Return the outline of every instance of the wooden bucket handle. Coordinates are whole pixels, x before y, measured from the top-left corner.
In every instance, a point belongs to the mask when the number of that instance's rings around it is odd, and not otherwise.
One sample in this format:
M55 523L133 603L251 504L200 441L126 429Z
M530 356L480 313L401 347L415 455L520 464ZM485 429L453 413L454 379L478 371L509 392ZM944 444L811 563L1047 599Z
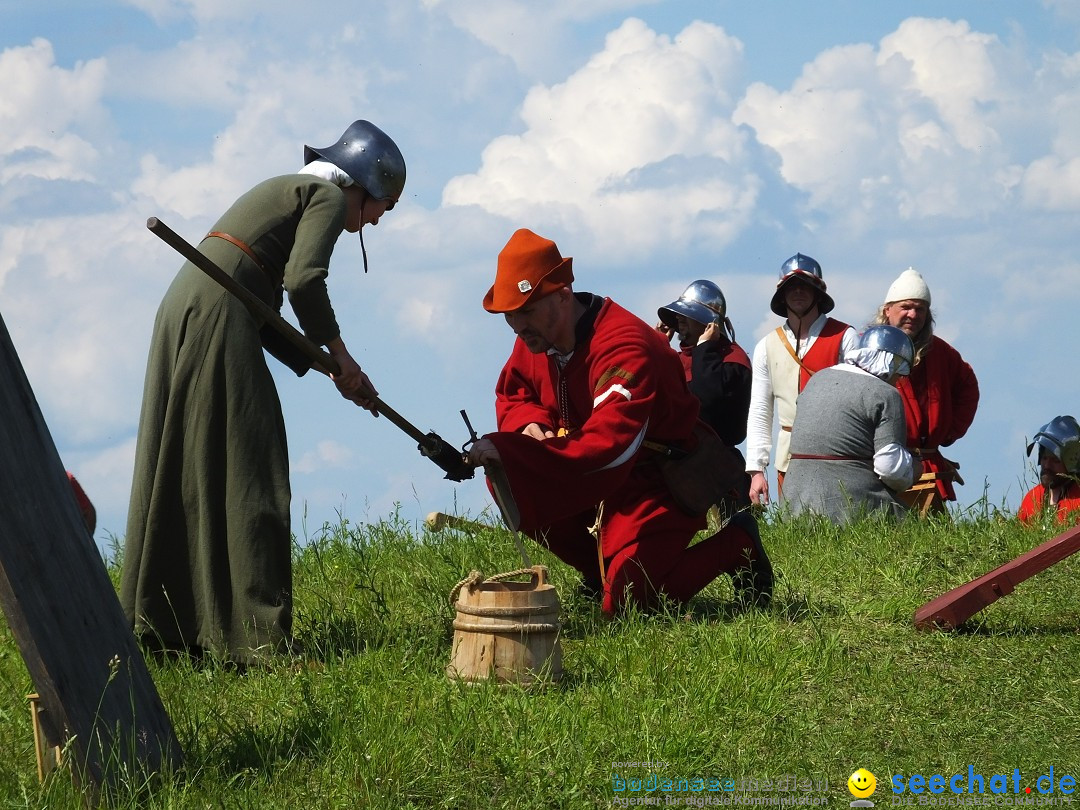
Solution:
M450 603L455 604L459 593L462 587L467 587L470 591L483 584L504 581L513 577L527 574L531 576L533 590L548 584L548 568L543 565L535 565L531 567L493 575L485 579L481 573L475 570L467 577L455 585L450 594Z

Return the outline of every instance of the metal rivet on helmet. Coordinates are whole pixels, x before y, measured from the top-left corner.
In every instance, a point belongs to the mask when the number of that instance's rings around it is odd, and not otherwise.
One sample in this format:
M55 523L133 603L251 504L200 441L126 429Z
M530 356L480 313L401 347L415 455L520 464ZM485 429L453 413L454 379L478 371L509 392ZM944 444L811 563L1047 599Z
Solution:
M364 120L358 120L353 122L336 143L325 148L317 149L304 145L305 164L321 158L334 164L345 172L375 200L389 200L388 211L400 197L405 184L406 170L403 156L393 140L373 124Z

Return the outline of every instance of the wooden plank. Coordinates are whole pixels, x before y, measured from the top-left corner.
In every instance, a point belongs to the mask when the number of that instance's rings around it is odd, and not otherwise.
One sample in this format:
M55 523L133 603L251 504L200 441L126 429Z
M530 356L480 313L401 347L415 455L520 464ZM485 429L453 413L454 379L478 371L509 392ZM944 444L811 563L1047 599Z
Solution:
M136 785L151 774L180 766L182 750L122 610L100 554L84 524L62 464L4 322L0 316L0 503L0 602L43 707L42 721L51 744L68 744L65 754L77 781L94 792L132 778Z
M921 630L934 629L953 630L976 613L996 600L1013 592L1015 586L1080 550L1080 526L1060 534L1009 562L966 584L953 589L921 606L914 614L914 625Z

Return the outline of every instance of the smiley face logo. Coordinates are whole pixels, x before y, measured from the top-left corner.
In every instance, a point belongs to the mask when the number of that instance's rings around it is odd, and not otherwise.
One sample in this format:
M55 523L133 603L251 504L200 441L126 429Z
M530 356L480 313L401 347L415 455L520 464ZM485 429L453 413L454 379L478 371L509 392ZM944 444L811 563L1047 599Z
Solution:
M860 768L852 773L848 780L848 787L851 794L859 799L865 799L872 795L876 789L876 776L865 768Z

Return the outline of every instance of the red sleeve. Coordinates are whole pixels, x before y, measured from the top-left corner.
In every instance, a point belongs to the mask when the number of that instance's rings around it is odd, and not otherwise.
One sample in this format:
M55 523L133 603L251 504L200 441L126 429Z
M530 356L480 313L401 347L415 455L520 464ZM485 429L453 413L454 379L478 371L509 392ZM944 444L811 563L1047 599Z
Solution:
M972 368L954 348L950 347L950 375L952 382L952 423L941 444L947 446L964 436L974 420L980 396L978 383Z
M496 423L499 431L518 433L530 424L535 423L545 428L554 430L558 422L558 414L553 408L555 404L553 384L550 379L552 361L545 355L533 356L521 340L517 338L511 355L500 375L496 388ZM545 401L552 407L546 406Z
M1041 508L1041 487L1037 486L1027 492L1023 498L1017 516L1020 522L1030 523Z

